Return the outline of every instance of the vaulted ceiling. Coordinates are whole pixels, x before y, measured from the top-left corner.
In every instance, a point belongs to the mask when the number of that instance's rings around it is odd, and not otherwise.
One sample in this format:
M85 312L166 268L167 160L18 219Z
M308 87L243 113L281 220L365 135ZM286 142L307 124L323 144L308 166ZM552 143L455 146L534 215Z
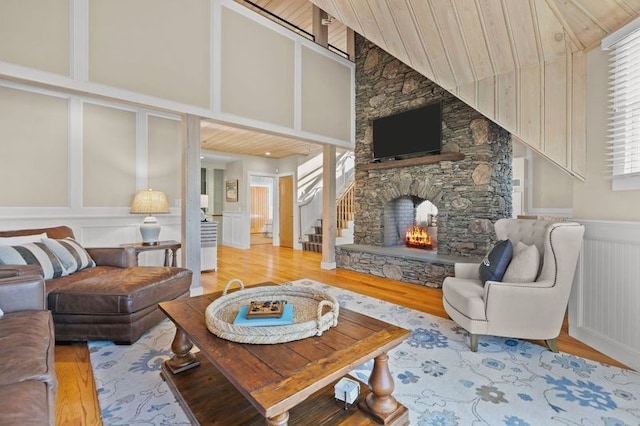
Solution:
M312 2L335 18L329 28L329 42L345 51L346 27L351 28L400 60L451 92L508 130L519 140L580 179L584 174L586 155L585 133L586 97L586 52L598 45L601 39L640 15L640 0L309 0L253 0L258 5L311 33ZM261 139L256 154L282 142L278 140L269 141L270 136L254 136ZM313 149L313 144L288 140L283 146L291 145L292 151ZM227 148L242 143L243 138L232 142L227 138ZM210 149L214 149L213 138L209 132ZM253 7L243 0L236 0L248 7Z
M586 97L586 51L598 45L601 39L637 17L640 11L640 0L356 0L310 0L316 5L377 45L457 96L508 130L525 143L578 178L584 175L586 155L585 133Z

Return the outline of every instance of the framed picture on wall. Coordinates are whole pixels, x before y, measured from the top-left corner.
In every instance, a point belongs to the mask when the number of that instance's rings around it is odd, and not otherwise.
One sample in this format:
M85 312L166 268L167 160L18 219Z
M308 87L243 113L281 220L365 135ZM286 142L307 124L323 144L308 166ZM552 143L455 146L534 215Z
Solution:
M226 180L225 183L225 197L227 202L237 202L238 200L238 180L236 179L234 180Z

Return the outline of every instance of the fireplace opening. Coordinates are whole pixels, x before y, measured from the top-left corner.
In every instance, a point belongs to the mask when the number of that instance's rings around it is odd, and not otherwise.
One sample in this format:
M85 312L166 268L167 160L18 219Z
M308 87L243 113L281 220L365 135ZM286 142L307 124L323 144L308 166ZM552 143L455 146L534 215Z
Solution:
M427 250L437 250L437 217L438 211L436 206L429 201L416 197L411 197L405 196L394 199L385 205L383 213L383 246L394 246L403 245L407 247L416 248Z

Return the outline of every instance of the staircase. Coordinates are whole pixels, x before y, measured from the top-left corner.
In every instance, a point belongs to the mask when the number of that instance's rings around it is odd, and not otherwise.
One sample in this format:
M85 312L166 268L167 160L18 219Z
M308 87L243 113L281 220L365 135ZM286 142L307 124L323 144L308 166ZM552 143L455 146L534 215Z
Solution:
M322 252L322 219L318 219L316 225L312 226L313 233L306 234L307 240L302 242L303 251L310 251L320 253Z
M350 183L336 202L337 214L337 236L341 237L343 233L343 230L349 228L349 222L354 221L354 203L355 181L351 181Z
M318 218L322 210L322 201L320 196L323 187L322 170L322 156L318 155L310 159L298 167L298 197L300 222L299 227L300 243L304 251L322 252L322 219ZM336 202L336 227L337 231L336 244L345 244L353 241L354 195L354 152L345 152L337 155L336 164L336 183L341 193Z
M354 196L355 182L351 182L343 193L338 199L336 203L337 215L336 244L344 244L353 241ZM322 219L317 219L317 224L311 227L313 232L306 234L306 241L302 242L303 251L322 252Z

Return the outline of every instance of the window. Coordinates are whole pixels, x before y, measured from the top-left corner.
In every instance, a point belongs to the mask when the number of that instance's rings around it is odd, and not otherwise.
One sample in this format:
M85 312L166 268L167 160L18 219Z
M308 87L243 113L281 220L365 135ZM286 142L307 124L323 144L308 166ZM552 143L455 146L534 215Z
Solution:
M640 20L636 20L619 31L602 40L602 49L610 51L609 67L610 81L609 79L610 105L609 120L608 124L609 144L608 160L613 190L640 189L640 77Z

